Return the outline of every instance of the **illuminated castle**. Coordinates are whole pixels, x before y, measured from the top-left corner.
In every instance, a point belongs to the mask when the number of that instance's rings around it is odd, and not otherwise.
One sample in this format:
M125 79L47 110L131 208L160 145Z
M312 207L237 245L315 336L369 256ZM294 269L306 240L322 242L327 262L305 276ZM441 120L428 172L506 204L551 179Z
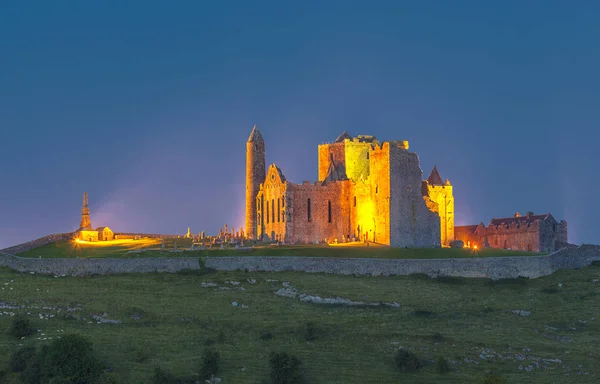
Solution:
M311 243L325 240L343 242L352 240L373 242L398 247L436 247L449 244L454 238L454 201L450 182L442 180L435 167L427 180L423 181L418 155L408 150L408 141L379 142L375 137L363 135L352 137L344 131L333 143L318 145L318 182L312 183L307 181L297 184L287 181L281 170L274 163L266 169L265 158L265 144L262 136L255 125L246 144L246 232L249 238L270 241L284 241L288 243Z

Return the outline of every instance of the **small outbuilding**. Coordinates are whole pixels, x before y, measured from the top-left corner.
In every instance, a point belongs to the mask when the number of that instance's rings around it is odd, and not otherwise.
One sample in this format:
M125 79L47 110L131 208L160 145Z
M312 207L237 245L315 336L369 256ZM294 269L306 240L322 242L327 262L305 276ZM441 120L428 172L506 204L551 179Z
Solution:
M98 241L109 241L114 240L114 232L108 227L98 227L97 229L96 227L97 237Z

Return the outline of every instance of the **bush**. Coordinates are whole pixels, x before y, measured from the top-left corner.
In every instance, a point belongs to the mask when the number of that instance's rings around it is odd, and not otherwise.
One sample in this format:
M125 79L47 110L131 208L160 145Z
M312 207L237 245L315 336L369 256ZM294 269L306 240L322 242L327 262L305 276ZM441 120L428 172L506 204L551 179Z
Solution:
M550 294L558 293L559 291L559 289L558 288L554 286L549 286L551 287L546 287L541 289L540 291L543 293Z
M23 372L31 362L37 360L37 355L35 347L28 346L30 347L25 347L18 350L12 355L9 363L9 367L12 372Z
M438 332L437 332L432 335L432 340L437 343L439 343L445 340L444 336L443 336Z
M306 341L313 341L317 339L317 327L315 323L313 322L307 322L305 326L305 337Z
M494 373L491 373L484 377L482 384L504 384L505 382L504 378L498 374Z
M121 384L126 382L121 378L121 377L116 374L112 372L103 372L99 377L94 383L95 384Z
M442 357L438 359L436 368L437 372L442 374L447 373L451 371L448 360Z
M210 349L205 351L203 356L201 369L200 373L201 379L205 380L210 379L211 376L217 374L219 369L220 357L220 353L215 350Z
M176 377L170 373L166 371L160 367L155 367L154 373L152 378L151 383L156 384L175 384L176 382Z
M10 330L10 334L14 337L19 339L29 336L35 332L35 330L32 326L30 320L22 316L17 316L13 319Z
M302 384L306 383L302 370L302 362L295 356L283 352L281 353L274 353L271 355L269 363L270 367L270 384Z
M41 370L42 376L48 380L56 378L69 378L70 382L81 383L93 382L102 373L102 368L95 356L92 347L92 343L82 336L74 334L70 334L54 341L49 345L43 347L40 356Z
M260 338L262 340L269 340L273 338L273 336L271 332L269 331L265 331L261 333Z
M403 372L414 372L418 371L421 367L421 360L413 353L403 349L397 351L395 358L395 362L397 367Z
M223 330L224 329L220 329L217 337L217 341L221 344L223 344L224 343L226 338L225 339L225 334Z

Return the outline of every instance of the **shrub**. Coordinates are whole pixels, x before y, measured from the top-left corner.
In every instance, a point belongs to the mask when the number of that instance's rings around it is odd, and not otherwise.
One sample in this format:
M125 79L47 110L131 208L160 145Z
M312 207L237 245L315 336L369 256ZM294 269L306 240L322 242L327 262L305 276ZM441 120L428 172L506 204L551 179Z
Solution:
M60 339L55 340L49 345L43 347L40 355L40 359L42 376L48 380L56 378L69 378L71 382L80 383L85 383L94 381L102 373L102 368L94 354L91 342L82 336L74 334L69 334Z
M444 341L446 339L438 332L437 332L432 335L432 340L437 343Z
M218 342L222 344L223 343L225 342L225 334L223 330L224 329L220 329L217 338Z
M39 384L42 380L41 366L40 363L39 358L35 358L30 360L27 365L24 371L21 372L21 381L26 384Z
M269 340L273 338L273 336L271 332L269 331L265 331L261 333L260 338L262 340Z
M170 373L160 367L155 367L153 376L152 377L151 383L156 384L175 384L176 382L176 377Z
M205 380L210 379L211 376L217 374L219 369L220 358L220 354L218 351L211 349L205 351L203 356L201 369L200 373L201 379Z
M450 276L441 275L436 277L436 280L440 283L452 284L457 285L462 285L466 284L467 280L465 278Z
M483 378L482 384L503 384L505 383L505 379L501 376L498 374L494 373L490 373Z
M211 346L217 343L216 342L214 339L206 339L205 344L204 342L205 346Z
M317 327L315 323L313 322L307 322L305 325L305 337L306 341L313 341L317 339Z
M9 363L9 367L12 372L23 372L31 362L37 360L37 355L35 347L28 346L30 347L25 347L18 350L12 355Z
M413 312L413 315L419 317L433 317L435 314L433 312L426 310L417 310Z
M551 287L546 287L541 289L540 291L543 293L550 294L558 293L559 291L559 289L558 288L554 286L549 286Z
M112 372L103 372L99 377L94 383L95 384L121 384L126 382L121 378L121 377L116 374Z
M437 362L437 364L436 368L437 372L442 374L447 373L451 371L448 360L442 357L440 357Z
M17 316L13 319L10 330L10 334L14 337L19 339L29 336L35 332L35 330L32 326L30 320L22 316Z
M283 352L281 353L274 353L271 355L269 363L270 367L270 384L304 384L306 381L302 371L302 362L295 356Z
M397 367L403 372L414 372L418 371L421 367L421 360L413 353L407 350L401 349L396 352L395 358L395 362Z

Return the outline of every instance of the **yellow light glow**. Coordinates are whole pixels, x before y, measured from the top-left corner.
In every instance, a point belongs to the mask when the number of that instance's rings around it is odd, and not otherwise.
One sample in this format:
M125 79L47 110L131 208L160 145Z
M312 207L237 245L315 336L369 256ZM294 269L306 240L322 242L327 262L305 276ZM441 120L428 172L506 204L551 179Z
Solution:
M80 243L81 241L78 237L75 241L76 243Z
M474 250L477 250L478 248L477 244L476 246L475 244L473 247Z

